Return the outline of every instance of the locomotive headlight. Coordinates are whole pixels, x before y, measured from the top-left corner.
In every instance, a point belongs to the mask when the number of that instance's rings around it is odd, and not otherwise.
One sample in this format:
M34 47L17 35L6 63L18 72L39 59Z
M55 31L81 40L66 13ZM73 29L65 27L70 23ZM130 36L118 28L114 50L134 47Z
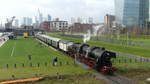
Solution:
M106 53L107 56L111 55L109 54L111 53Z

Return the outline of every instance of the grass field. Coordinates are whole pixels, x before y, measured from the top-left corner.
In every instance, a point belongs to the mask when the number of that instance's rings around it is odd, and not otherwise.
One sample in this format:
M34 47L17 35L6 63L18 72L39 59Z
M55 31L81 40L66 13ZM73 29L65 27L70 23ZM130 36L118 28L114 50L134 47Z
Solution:
M148 82L146 81L148 77L149 79L150 77L150 70L149 72L150 68L150 63L114 63L113 66L117 67L118 71L117 69L117 73L127 77L131 79L140 84L150 84L145 82Z
M140 62L133 62L129 63L131 62L122 63L114 62L113 65L115 67L118 69L117 72L117 73L130 78L139 83L140 84L147 84L146 81L147 78L150 77L150 63ZM150 57L150 48L143 48L139 47L127 46L117 45L109 43L99 42L93 41L89 41L88 44L95 46L105 47L106 49L122 52L138 55L140 55L146 57ZM52 34L48 34L55 37L63 38L61 39L71 40L75 42L80 42L81 44L82 40L80 39L67 37L61 36L57 34L51 33ZM128 62L130 60L129 58L122 56L118 56L117 59L112 59L115 60L120 60L118 59L122 60L122 59L124 60L125 58Z
M146 48L131 46L121 45L109 43L104 42L91 41L87 42L87 43L94 46L105 47L107 49L115 51L123 52L136 55L142 56L150 58L150 48ZM81 42L79 43L83 42L82 39L73 38L61 36L56 33L49 33L48 35L60 38L67 40L71 40L75 42Z
M131 59L123 56L119 56L115 59L113 59L114 63L113 61L113 66L117 68L116 74L117 73L119 74L127 77L140 84L148 84L150 83L147 83L146 79L147 80L148 77L149 79L150 75L150 70L149 72L150 68L150 62L141 62L134 59Z
M150 35L130 35L129 38L129 40L137 41L150 42ZM120 35L120 39L122 40L126 40L127 39L127 35ZM117 39L117 37L114 38Z
M59 52L47 47L43 45L40 45L38 41L37 41L33 38L27 38L27 39L20 37L19 39L15 40L10 40L0 48L0 58L1 56L0 63L0 80L4 80L16 78L25 78L39 76L51 75L55 75L57 73L64 75L70 75L83 74L89 72L74 64L74 61L70 58ZM115 63L112 65L118 68L118 69L117 73L121 74L130 78L140 83L140 84L144 84L147 77L148 78L150 75L150 71L149 73L150 67L150 63L141 63L137 62L139 63ZM52 81L47 80L39 83L40 84L44 83L45 84L51 82L54 84L60 84L60 82L65 84L68 83L75 82L74 78L72 79L66 79L62 81L55 82L55 80L50 80ZM89 44L97 46L101 46L102 45L107 48L110 49L113 47L115 47L112 49L119 48L122 46L117 47L110 44L104 43L99 43L91 41L90 40ZM58 57L59 62L63 62L62 63L61 67L60 65L56 67L52 66L52 60L56 57ZM56 37L60 37L64 39L71 40L72 40L76 42L82 42L82 40L73 38L66 37L62 37L56 34L50 34ZM84 84L84 83L88 84L92 83L89 81L96 80L90 77L87 77L87 79L85 78L82 79L79 84ZM121 56L116 59L130 59ZM29 61L28 55L31 55L32 59L30 60ZM38 63L40 63L40 67L37 66ZM7 69L6 64L10 65L9 66ZM30 63L32 63L32 67L31 68ZM69 64L66 64L66 62L69 62ZM16 69L14 66L16 63ZM129 51L127 47L127 52ZM24 67L21 65L24 64ZM93 84L97 84L97 81L96 83ZM117 49L115 50L120 50L118 49ZM11 76L14 75L14 77ZM46 63L47 65L44 64Z
M57 73L57 72L60 74L82 74L87 72L87 71L80 67L74 64L74 61L70 58L59 52L47 47L43 45L40 45L38 41L33 38L27 38L27 39L20 37L19 39L15 40L10 40L7 42L1 47L0 48L0 80L11 79L12 79L12 75L15 78L20 78L33 77L37 75L43 75L41 76L48 75L53 75ZM55 66L57 67L52 66L52 62L55 57L58 57L58 61L61 62L61 65ZM28 55L31 55L31 59L30 61ZM9 64L8 65L8 66L5 65ZM68 62L69 64L66 63ZM39 68L38 66L39 63Z

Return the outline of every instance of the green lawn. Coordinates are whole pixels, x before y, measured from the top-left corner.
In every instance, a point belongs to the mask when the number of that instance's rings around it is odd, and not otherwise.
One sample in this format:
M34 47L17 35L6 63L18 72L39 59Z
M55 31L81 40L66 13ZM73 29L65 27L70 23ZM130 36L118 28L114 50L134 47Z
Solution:
M146 63L142 62L144 63L136 62L138 63L114 63L113 66L117 67L118 71L117 69L117 73L127 77L140 84L147 84L146 81L148 77L149 79L150 75L150 70L149 72L150 68L150 63Z
M150 35L131 35L130 34L129 39L134 40L143 40L148 41L149 40L150 42ZM126 40L127 36L128 35L120 35L120 37L122 40Z
M117 59L112 59L116 62L112 63L114 64L112 65L118 69L116 73L117 73L132 79L133 80L139 83L140 84L147 84L146 81L147 78L150 77L150 63L140 62L139 61L135 62L133 61L135 61L133 58L131 64L130 61L131 59L128 58L123 56L117 56ZM131 54L138 55L146 57L150 57L150 48L132 47L134 46L124 46L115 44L100 42L93 41L89 41L88 44L95 46L105 47L107 49L116 51L123 52ZM80 39L67 37L61 36L56 33L51 33L48 35L52 36L68 40L71 40L75 42L80 42L81 44L82 40ZM120 62L119 64L118 60L124 60L122 61L126 60L128 62L124 63L126 62Z
M107 49L115 51L123 52L127 53L141 56L148 57L150 58L150 48L144 48L140 47L136 46L138 47L133 46L129 46L116 44L108 43L104 42L90 41L87 43L94 46L105 47ZM48 35L60 38L67 40L71 40L75 42L81 42L79 43L83 42L82 39L80 39L68 37L61 36L56 33L49 33Z
M116 35L112 35L114 36L100 36L96 37L98 36L91 38L94 40L98 40L96 39L107 41L109 43L118 44L122 44L127 45L127 44L131 46L136 46L141 47L144 48L142 47L149 48L150 47L149 42L150 44L150 35L136 35L138 36L134 35L130 35L128 38L127 35L120 35L120 36L119 40Z
M13 74L17 78L28 77L32 77L36 75L34 74L51 75L55 74L58 72L61 74L79 74L87 72L87 71L80 67L74 64L74 63L73 59L70 58L59 52L47 47L43 45L40 45L38 41L33 38L27 38L27 39L20 37L19 39L15 40L10 40L3 45L0 49L0 80L9 79L11 79ZM59 64L60 65L56 67L52 66L52 62L55 57L58 57ZM31 60L29 60L28 55L31 55ZM15 69L15 65L16 63L16 67ZM9 64L8 65L8 66L5 65ZM38 66L39 63L39 68Z
M25 39L21 37L22 38L20 38L16 40L10 40L0 48L0 58L1 56L0 63L0 80L11 79L12 79L12 75L15 75L15 78L22 78L35 77L36 75L40 76L51 75L55 75L58 71L58 73L63 75L66 74L74 75L75 74L83 74L89 72L74 64L74 61L70 58L59 52L47 47L43 45L39 45L39 42L37 41L33 38L29 38ZM144 82L145 82L146 77L150 76L150 71L149 73L150 68L150 66L149 68L150 63L115 63L112 65L118 68L118 69L117 73L121 74L133 79L134 80L140 82L140 84L141 84ZM150 50L148 49L143 48L141 52L141 48L137 47L126 46L116 45L113 44L100 42L90 41L89 44L97 46L102 46L107 48L107 49L125 52L133 54L135 54L143 56L148 57L149 55ZM49 34L56 37L59 37L63 39L70 40L77 42L82 42L82 40L74 38L64 37L60 36L56 34ZM60 63L61 61L62 63L62 65L61 66L53 67L52 64L52 60L56 57L58 57ZM61 83L60 82L65 84L67 82L61 82L63 81L58 82L51 81L47 81L48 83L51 82L57 84ZM88 77L87 79L83 79L83 83L84 84L85 83L90 84L90 80L89 82L84 82L88 80ZM121 56L116 59L129 59L127 58L126 58ZM28 59L28 55L29 55L33 56L31 60ZM8 69L6 68L6 64L10 65L9 66ZM37 67L37 64L40 63L40 67ZM70 80L70 79L66 80L63 80L69 82L70 82ZM15 69L14 64L18 65L17 66ZM31 62L33 67L30 66L30 64ZM66 62L69 62L69 64L66 64ZM141 80L140 78L142 76L143 78ZM72 80L71 82L73 82L76 80ZM14 51L12 55L12 50ZM24 64L24 67L21 65ZM145 75L144 78L143 76L143 74ZM44 64L47 63L47 65ZM82 84L82 80L81 83Z

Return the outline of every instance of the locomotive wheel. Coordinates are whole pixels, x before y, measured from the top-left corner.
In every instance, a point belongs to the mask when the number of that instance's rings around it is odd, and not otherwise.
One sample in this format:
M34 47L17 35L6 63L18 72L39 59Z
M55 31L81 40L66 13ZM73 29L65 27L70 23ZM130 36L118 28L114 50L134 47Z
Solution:
M104 68L100 69L100 72L105 75L109 74L108 73L108 69L106 67L102 67Z

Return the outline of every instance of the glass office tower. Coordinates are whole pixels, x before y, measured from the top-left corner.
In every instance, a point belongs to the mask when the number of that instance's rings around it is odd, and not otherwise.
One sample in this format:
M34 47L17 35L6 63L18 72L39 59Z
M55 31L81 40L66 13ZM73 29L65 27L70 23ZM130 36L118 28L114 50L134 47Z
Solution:
M134 26L138 27L136 26L140 27L144 27L146 22L147 20L148 22L149 16L149 0L115 0L116 16L116 23L117 23L122 26L129 27L136 27Z

